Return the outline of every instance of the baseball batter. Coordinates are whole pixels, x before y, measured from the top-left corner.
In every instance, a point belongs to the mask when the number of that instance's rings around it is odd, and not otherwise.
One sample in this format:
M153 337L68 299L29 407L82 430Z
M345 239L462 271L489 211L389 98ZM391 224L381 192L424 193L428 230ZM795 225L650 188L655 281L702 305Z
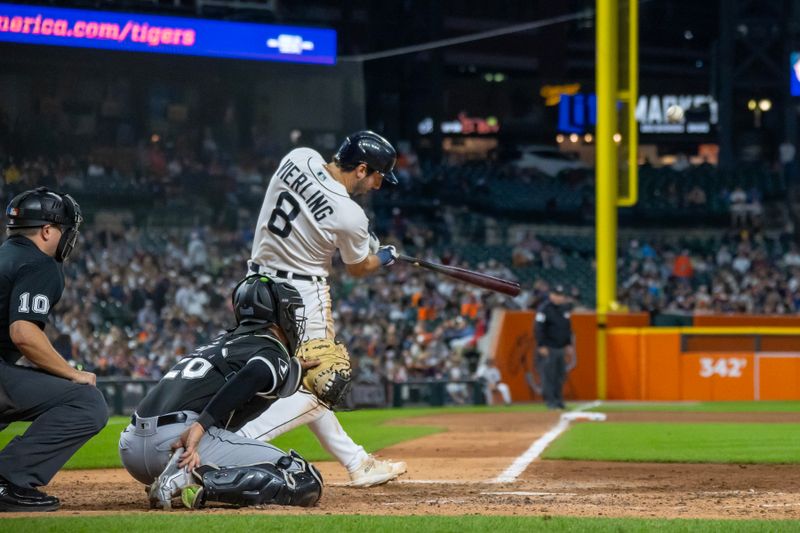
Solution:
M249 267L250 271L289 281L299 290L306 306L307 327L305 337L306 345L317 339L334 339L335 335L328 278L334 253L338 250L349 274L359 278L393 264L398 254L393 246L382 246L368 230L368 219L362 208L350 197L379 189L384 179L396 185L397 180L392 171L396 161L396 151L386 139L371 131L359 131L347 137L330 162L326 162L317 151L307 148L296 148L284 157L268 186L256 228ZM329 407L345 396L349 385L349 373L324 387L324 394L302 389L291 397L279 400L271 409L243 427L239 434L252 438L269 440L298 426L308 424L321 443L349 472L352 486L367 487L387 482L407 471L405 462L378 461L349 437Z
M184 505L191 508L201 507L206 500L246 505L273 504L308 506L317 503L322 491L322 479L316 469L293 451L288 454L269 444L237 435L233 431L265 409L277 398L293 394L298 388L302 372L301 363L293 356L303 335L303 301L292 285L256 275L244 279L233 292L233 302L237 327L195 350L173 367L139 404L130 424L120 436L119 451L123 465L136 480L149 485L150 505L169 508L173 497L181 494Z

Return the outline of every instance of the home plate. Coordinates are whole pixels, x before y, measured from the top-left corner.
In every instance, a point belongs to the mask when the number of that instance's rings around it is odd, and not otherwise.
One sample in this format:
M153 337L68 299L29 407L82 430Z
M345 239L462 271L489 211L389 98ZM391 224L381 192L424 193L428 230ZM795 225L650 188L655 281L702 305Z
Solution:
M605 421L607 417L605 413L593 412L589 412L576 411L572 412L566 412L561 415L561 420L572 421L578 420L601 421Z

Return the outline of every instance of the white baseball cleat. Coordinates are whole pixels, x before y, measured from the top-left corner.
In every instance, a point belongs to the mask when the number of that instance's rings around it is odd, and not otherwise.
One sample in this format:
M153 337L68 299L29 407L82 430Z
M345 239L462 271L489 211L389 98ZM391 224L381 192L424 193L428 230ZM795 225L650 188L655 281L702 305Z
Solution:
M161 508L165 510L171 509L172 497L177 495L181 492L181 488L187 484L187 475L184 469L178 466L179 459L185 449L179 448L173 452L169 462L158 478L154 481L149 490L150 508Z
M351 482L346 486L365 488L382 484L394 479L406 472L407 468L406 463L402 461L394 462L387 460L379 460L370 454L356 470L350 473Z

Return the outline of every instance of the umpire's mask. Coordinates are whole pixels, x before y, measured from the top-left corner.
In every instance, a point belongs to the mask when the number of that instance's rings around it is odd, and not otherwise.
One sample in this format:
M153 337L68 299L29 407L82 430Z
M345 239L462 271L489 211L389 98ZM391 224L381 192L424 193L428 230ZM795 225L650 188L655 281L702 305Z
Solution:
M59 226L62 232L55 254L54 259L59 262L65 261L71 254L76 244L80 226L83 220L79 204L68 194L63 194L52 191L44 186L18 194L10 202L6 211L9 229L40 227L50 224Z

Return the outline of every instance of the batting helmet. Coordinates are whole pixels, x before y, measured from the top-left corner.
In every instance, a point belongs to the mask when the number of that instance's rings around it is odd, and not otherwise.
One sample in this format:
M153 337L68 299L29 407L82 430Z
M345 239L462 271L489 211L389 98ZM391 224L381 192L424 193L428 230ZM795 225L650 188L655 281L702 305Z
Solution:
M62 233L54 258L61 263L68 258L75 246L79 232L79 228L83 220L79 204L68 194L60 194L43 187L39 187L19 194L10 201L6 211L9 229L41 227L47 225L55 225L61 227Z
M362 130L349 135L344 141L334 156L334 161L345 167L354 167L362 163L366 164L371 170L379 172L389 183L397 184L398 180L393 171L397 157L396 150L385 138L369 130Z
M290 355L294 355L304 335L306 319L304 313L305 308L302 297L295 287L285 282L276 282L264 275L253 275L245 278L235 287L232 296L234 312L238 327L238 331L243 332L255 331L273 324L277 325L284 333L288 342L288 348Z

